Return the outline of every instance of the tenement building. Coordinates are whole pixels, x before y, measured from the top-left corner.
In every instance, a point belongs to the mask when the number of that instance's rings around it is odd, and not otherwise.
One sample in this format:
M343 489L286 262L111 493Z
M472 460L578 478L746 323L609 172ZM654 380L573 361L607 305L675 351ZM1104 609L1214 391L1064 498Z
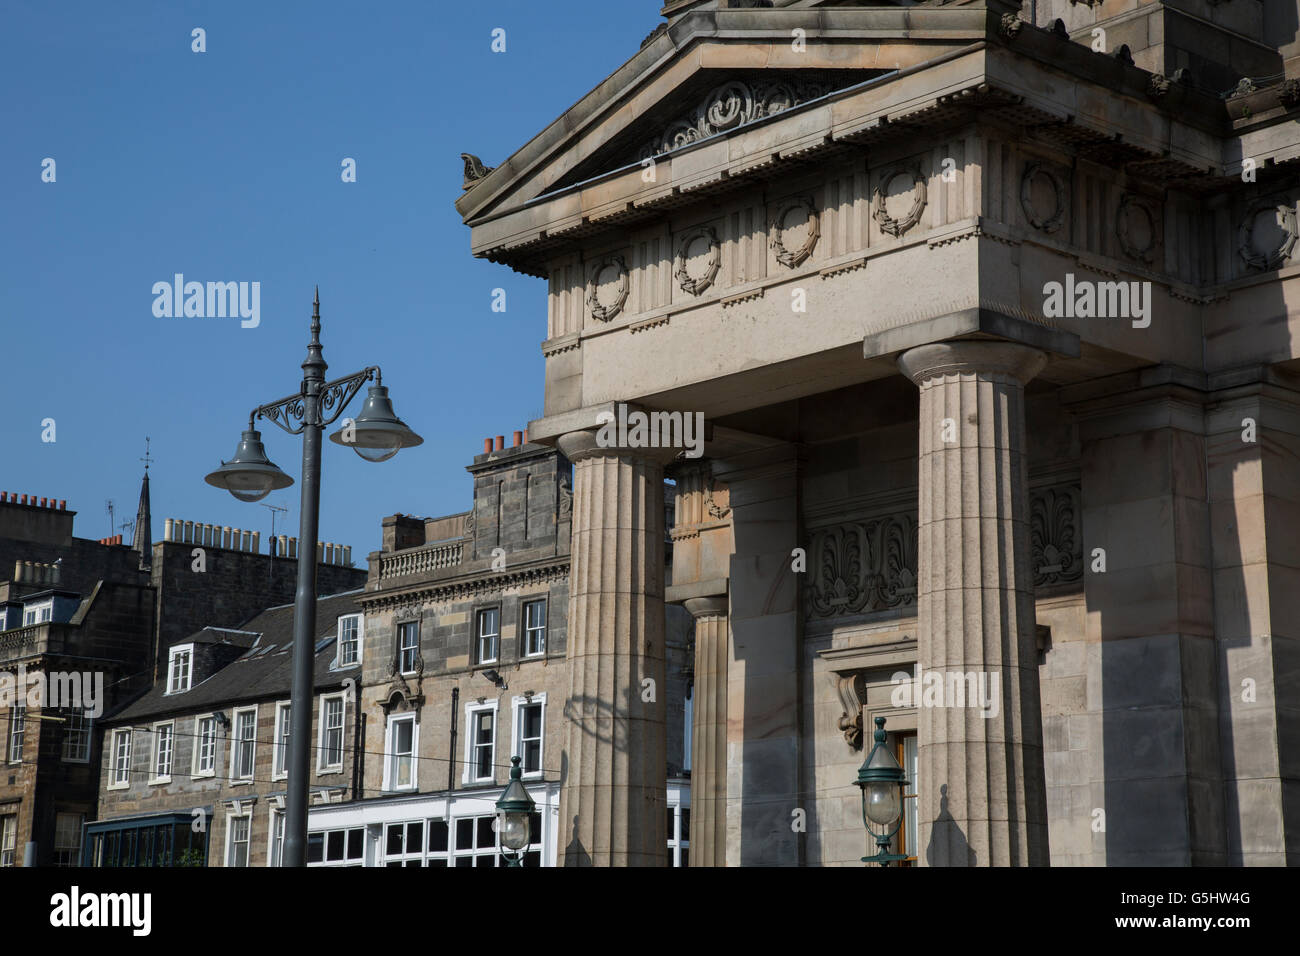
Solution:
M556 449L528 442L518 430L510 447L498 435L468 467L474 483L471 510L435 519L396 515L383 519L382 549L369 555L369 578L356 603L364 612L365 630L358 649L363 785L348 802L311 808L310 839L359 848L355 856L314 860L319 865L474 867L503 865L495 822L495 803L508 783L512 757L520 757L523 782L536 804L524 866L553 866L563 852L560 785L579 753L599 754L615 733L623 761L641 755L641 745L607 715L590 740L571 750L566 713L572 702L571 590L591 586L571 560L571 529L575 518L571 466ZM636 689L677 716L670 739L660 735L653 758L659 777L675 781L658 806L665 848L681 863L689 859L689 752L683 723L690 672L688 624L676 617L671 666L657 685ZM587 786L601 788L616 768L590 769ZM664 493L656 487L654 502L663 528ZM584 572L595 579L601 568L588 566ZM669 820L676 836L668 844Z
M570 586L548 592L546 666L499 661L510 704L475 670L463 679L456 773L465 782L483 706L499 721L523 690L547 695L543 766L559 864L662 864L665 852L667 707L640 689L665 681L665 606L682 605L694 620L692 865L856 864L868 849L855 773L878 716L909 775L908 810L894 848L919 865L1275 865L1300 861L1300 377L1300 229L1300 5L1292 0L963 0L895 3L822 0L666 0L662 22L620 68L494 168L469 155L458 205L474 254L547 281L544 413L527 434L572 462ZM496 533L490 495L471 535L440 528L424 547L487 569ZM469 594L446 665L471 669L486 638L478 596ZM508 558L504 578L524 602L543 590L533 565ZM675 479L674 568L664 579L664 473ZM395 674L387 726L429 694ZM528 626L504 597L499 648L524 640ZM377 612L402 590L383 581L363 601ZM650 427L611 429L648 412ZM390 661L366 661L369 684ZM685 427L703 415L701 443Z

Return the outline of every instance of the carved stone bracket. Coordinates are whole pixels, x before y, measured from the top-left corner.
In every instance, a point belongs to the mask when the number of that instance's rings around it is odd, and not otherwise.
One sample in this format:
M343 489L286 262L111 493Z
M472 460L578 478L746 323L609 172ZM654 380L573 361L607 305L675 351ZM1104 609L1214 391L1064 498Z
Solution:
M836 686L843 708L843 712L836 724L851 749L860 750L862 746L863 716L863 707L865 700L865 679L860 671L834 674Z
M909 229L919 222L923 211L927 203L927 188L925 179L917 167L898 167L882 175L876 187L873 196L873 217L884 232L895 237L900 237ZM901 176L911 176L913 183L913 202L907 213L899 218L892 217L888 211L887 204L889 189L894 180Z
M593 317L600 321L610 321L621 311L626 303L630 289L629 273L623 255L610 255L599 260L592 269L587 289L587 301ZM612 301L602 302L600 297L601 278L611 267L617 271L617 286Z
M788 267L796 267L809 258L817 243L820 235L819 216L813 201L809 198L800 198L782 205L777 211L770 224L770 245L778 262ZM784 234L788 228L786 224L792 213L800 213L802 219L806 224L806 236L802 244L794 250L788 249L784 243Z
M683 236L679 245L674 264L674 274L683 290L692 295L699 295L711 285L716 278L721 266L721 248L716 232L712 227L701 227L687 233ZM688 268L691 247L700 239L707 240L709 247L707 263L704 271L698 275L692 275Z

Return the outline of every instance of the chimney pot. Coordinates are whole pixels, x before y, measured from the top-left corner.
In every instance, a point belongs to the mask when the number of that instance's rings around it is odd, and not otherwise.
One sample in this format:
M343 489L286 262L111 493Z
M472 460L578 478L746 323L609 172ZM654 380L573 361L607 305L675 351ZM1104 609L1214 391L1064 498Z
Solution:
M490 454L492 450L492 439L489 437L484 439L484 445L483 454Z
M499 435L495 437L495 450L499 451L504 449L504 435Z
M516 429L513 433L513 442L512 447L519 447L522 443L522 431Z
M27 503L27 496L28 495L24 494L21 497L21 504L26 505Z
M59 510L66 510L66 500L60 498L59 503Z

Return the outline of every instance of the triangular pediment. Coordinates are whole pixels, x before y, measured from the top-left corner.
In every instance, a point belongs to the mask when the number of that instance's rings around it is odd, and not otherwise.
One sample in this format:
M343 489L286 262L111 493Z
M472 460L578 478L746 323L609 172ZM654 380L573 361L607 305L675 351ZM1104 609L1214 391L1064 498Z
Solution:
M979 2L947 5L804 6L734 9L693 9L671 14L668 25L648 36L637 54L508 159L493 168L493 157L483 157L484 167L467 158L465 191L455 205L469 224L525 206L539 198L639 162L646 157L760 121L829 93L931 60L985 38L994 11Z

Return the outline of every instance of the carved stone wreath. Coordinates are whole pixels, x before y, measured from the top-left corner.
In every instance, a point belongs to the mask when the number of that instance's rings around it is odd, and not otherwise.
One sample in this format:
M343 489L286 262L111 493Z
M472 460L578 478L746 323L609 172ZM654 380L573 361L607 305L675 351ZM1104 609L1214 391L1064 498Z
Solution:
M1239 228L1238 239L1239 253L1250 268L1265 271L1281 267L1292 254L1300 237L1295 210L1285 198L1272 198L1257 201L1249 207ZM1277 224L1284 234L1281 242L1272 251L1258 252L1254 240L1255 225L1260 214L1274 212L1277 217Z
M1117 214L1116 232L1122 250L1127 256L1148 263L1153 261L1160 237L1159 218L1150 205L1131 194L1123 194ZM1139 247L1133 239L1130 215L1135 213L1145 216L1149 224L1150 242L1144 247Z
M1058 230L1061 226L1066 208L1065 189L1059 177L1050 169L1036 162L1028 164L1022 177L1020 197L1023 212L1031 225L1049 234ZM1033 198L1033 188L1036 177L1041 177L1048 182L1054 193L1054 207L1050 216L1041 215L1034 205Z
M884 232L895 237L899 237L918 222L927 203L927 183L917 167L899 167L883 175L876 186L873 196L873 217ZM896 178L904 175L913 177L913 202L908 212L897 220L889 215L887 204L889 187Z
M629 274L624 258L620 255L611 255L603 258L596 263L590 275L587 290L587 301L593 317L601 321L610 321L621 311L626 303L630 288ZM601 276L610 266L618 270L618 286L613 302L602 303L599 297Z
M715 280L721 266L720 244L715 230L711 227L702 227L691 231L684 235L679 245L674 264L674 274L684 292L694 295L698 295L708 288ZM701 238L709 240L708 263L703 274L694 277L690 274L687 264L692 246Z
M800 198L786 203L780 207L770 223L770 245L778 262L788 267L795 268L809 258L819 239L820 230L818 213L811 199ZM803 211L806 217L807 235L803 244L795 250L789 250L784 244L783 234L786 230L785 223L791 212Z

